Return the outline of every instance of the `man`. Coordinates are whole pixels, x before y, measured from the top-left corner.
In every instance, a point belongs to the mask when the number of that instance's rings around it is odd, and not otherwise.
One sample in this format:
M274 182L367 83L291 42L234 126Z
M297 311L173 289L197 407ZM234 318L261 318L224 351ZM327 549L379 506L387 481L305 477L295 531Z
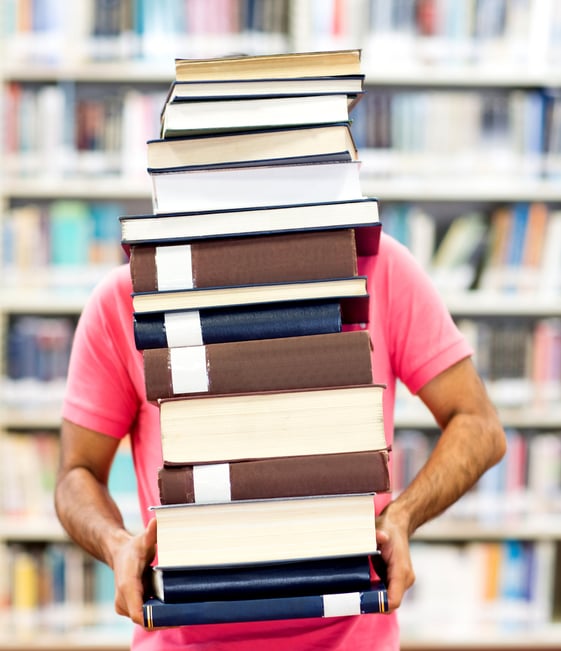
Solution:
M386 564L390 614L322 619L183 627L152 632L145 631L142 627L142 573L153 557L157 530L146 507L158 503L157 470L162 462L157 407L145 401L142 354L134 348L130 277L127 265L115 270L94 292L79 321L70 365L61 436L61 458L56 491L56 509L63 525L78 544L114 569L117 612L137 622L132 649L136 651L169 649L245 651L249 650L286 651L333 649L396 651L399 647L397 612L405 591L415 582L409 549L409 538L420 525L438 515L459 498L505 453L505 435L470 358L471 350L455 326L429 279L402 245L383 234L378 255L361 261L359 272L368 276L371 300L369 327L373 344L373 381L385 384L384 415L387 442L391 445L393 434L393 412L396 377L402 380L429 408L442 431L431 457L408 488L393 502L389 493L376 496L377 540ZM106 490L111 463L120 439L130 432L140 500L147 529L135 536L125 530L120 513Z

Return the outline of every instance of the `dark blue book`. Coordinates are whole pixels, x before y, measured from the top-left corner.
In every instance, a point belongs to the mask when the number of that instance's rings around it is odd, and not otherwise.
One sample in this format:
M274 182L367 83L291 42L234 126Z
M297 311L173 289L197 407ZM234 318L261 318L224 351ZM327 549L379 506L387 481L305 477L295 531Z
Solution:
M133 327L136 346L139 350L241 341L256 339L266 339L340 332L342 328L342 320L341 307L339 301L304 301L299 303L254 304L236 307L134 314Z
M371 569L369 556L364 555L333 558L212 568L185 568L171 569L154 567L152 576L153 582L153 596L166 603L176 603L198 601L221 601L241 599L255 599L300 596L369 590L371 583Z
M153 597L143 604L144 624L148 630L162 627L278 620L350 616L388 612L387 592L383 583L377 581L371 584L368 590L360 592L281 597L277 598L232 600L174 603L165 603Z

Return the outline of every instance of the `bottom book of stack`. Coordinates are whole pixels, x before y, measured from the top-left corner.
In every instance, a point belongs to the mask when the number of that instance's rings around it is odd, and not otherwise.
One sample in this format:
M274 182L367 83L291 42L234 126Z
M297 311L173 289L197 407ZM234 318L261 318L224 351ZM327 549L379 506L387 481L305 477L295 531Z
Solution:
M372 558L380 553L376 548L374 502L372 493L242 501L225 504L182 504L154 507L158 526L159 553L158 564L152 571L152 585L144 607L144 622L147 629L174 626L357 615L388 612L386 589L373 570Z

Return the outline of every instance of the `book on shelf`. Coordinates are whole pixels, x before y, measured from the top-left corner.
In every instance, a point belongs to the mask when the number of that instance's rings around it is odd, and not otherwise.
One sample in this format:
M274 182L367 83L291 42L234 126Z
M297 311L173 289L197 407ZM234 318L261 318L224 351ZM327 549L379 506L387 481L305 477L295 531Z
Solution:
M388 612L387 592L384 584L378 581L371 585L369 589L361 592L281 597L276 598L176 603L169 604L156 599L149 599L143 605L144 626L149 630L162 627L203 624L211 624L308 618L353 616Z
M282 282L324 278L351 277L357 274L357 256L354 229L331 229L327 230L300 231L257 236L221 238L151 245L130 245L130 271L134 292L138 292L205 287Z
M277 166L272 160L269 165L251 165L240 167L185 168L171 171L153 171L149 173L152 185L153 208L156 214L239 209L282 205L311 204L321 202L348 201L363 198L359 173L360 165L358 161L304 163Z
M229 209L207 212L187 212L132 215L120 216L122 244L126 251L132 244L147 243L152 244L170 242L174 240L266 234L317 229L326 229L355 228L358 254L370 255L376 253L379 241L380 227L377 199L363 198L356 200L346 201L320 202L313 204L290 205L280 204L275 206L249 207L245 209Z
M175 100L201 98L215 99L236 96L284 96L310 95L332 93L340 93L355 97L363 93L365 74L352 74L350 75L328 75L313 77L260 78L224 80L219 79L192 81L172 81L166 99L166 103Z
M365 330L348 332L268 339L258 339L239 342L228 342L195 346L148 349L143 351L146 397L150 401L184 395L246 393L254 391L263 391L363 384L372 383L371 348L370 334Z
M388 450L366 450L366 451L331 454L312 454L304 456L267 458L215 464L181 465L165 465L158 469L158 483L161 504L198 503L207 503L218 500L226 502L248 499L268 499L282 497L302 497L306 495L326 495L371 492L381 493L389 491Z
M187 568L165 569L154 566L148 578L147 593L165 603L178 603L192 601L216 601L238 599L257 599L318 594L329 594L341 592L363 591L369 589L373 578L369 555L354 555L334 558L255 564L214 568Z
M303 160L312 157L338 157L345 160L358 160L358 152L354 141L349 122L339 123L289 127L191 136L185 137L152 139L147 142L147 171L178 169L185 167L224 166L259 161L275 160L281 162L299 158Z
M376 550L374 495L361 494L326 496L308 496L295 498L239 501L226 503L162 505L151 507L157 520L158 538L157 566L165 568L190 567L212 567L324 558L363 554L374 554Z
M235 97L205 100L200 98L181 100L176 99L166 104L162 113L160 138L172 138L180 136L267 128L345 122L349 120L349 105L357 99L349 97L345 94L325 94L321 95L261 97Z
M195 310L207 308L232 307L244 305L296 301L335 299L345 302L345 309L355 312L354 323L362 323L368 320L368 303L367 278L363 276L356 276L349 278L319 279L293 282L245 285L235 285L219 287L132 293L133 311L139 313L162 312L176 310Z
M347 315L342 313L340 301L302 301L265 304L256 304L238 307L215 308L158 312L133 315L133 328L136 347L140 350L155 348L178 347L227 342L340 332L343 326L343 318Z
M159 402L163 463L196 464L273 457L296 456L388 449L384 432L382 398L384 386L376 384L365 385L219 395L202 395L164 399Z
M175 81L228 80L270 78L276 79L327 76L352 75L361 75L361 51L356 49L308 52L285 53L268 55L240 56L201 59L175 58Z

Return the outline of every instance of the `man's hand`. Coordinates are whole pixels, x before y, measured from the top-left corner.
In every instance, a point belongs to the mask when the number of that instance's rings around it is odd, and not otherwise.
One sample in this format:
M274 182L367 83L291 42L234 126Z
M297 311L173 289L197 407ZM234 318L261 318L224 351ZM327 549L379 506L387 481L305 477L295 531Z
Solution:
M381 552L381 557L385 564L386 574L385 578L388 595L388 606L390 612L399 607L406 591L414 584L415 576L410 555L408 531L406 527L393 520L389 511L385 509L376 521L376 533L377 545Z
M119 615L128 616L133 622L142 626L144 625L142 607L144 599L143 575L154 557L156 542L156 519L152 518L143 532L135 536L128 536L116 549L113 554L112 561L115 583L115 610Z

